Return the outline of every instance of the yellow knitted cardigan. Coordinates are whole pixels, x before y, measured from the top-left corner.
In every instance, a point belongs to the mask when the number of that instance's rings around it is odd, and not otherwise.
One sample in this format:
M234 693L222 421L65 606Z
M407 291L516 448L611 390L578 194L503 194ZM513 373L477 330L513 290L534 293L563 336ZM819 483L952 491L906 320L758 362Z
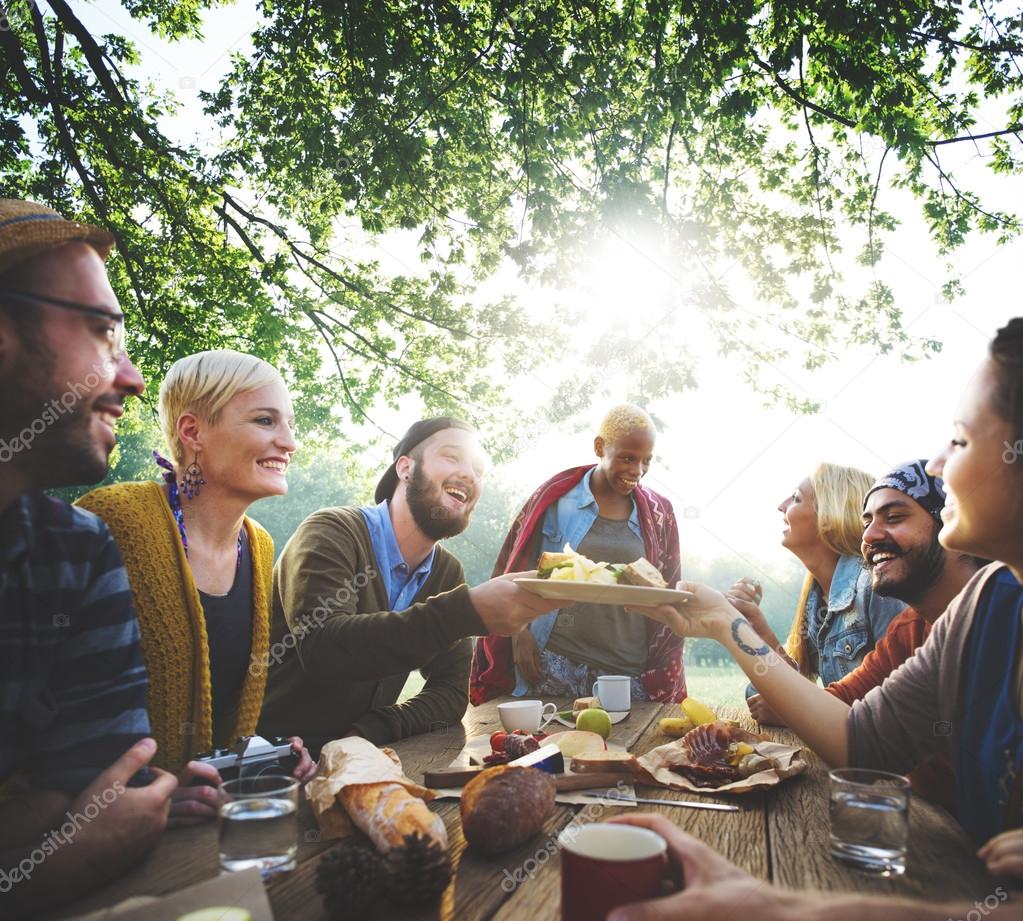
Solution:
M109 527L124 558L140 626L142 650L149 676L148 706L153 736L159 745L153 764L177 774L194 754L232 742L238 736L254 734L264 698L266 668L250 668L243 683L234 729L228 738L212 739L212 700L208 640L202 605L163 486L156 482L128 482L97 489L80 498L76 504L98 515ZM251 648L252 662L265 663L269 647L269 617L273 559L273 539L258 523L244 517L251 552L253 606Z

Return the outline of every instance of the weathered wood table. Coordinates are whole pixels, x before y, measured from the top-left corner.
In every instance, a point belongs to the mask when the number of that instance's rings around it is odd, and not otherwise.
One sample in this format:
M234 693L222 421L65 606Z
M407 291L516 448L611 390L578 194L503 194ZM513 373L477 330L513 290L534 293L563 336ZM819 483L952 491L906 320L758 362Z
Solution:
M809 771L768 793L732 799L747 808L737 814L654 806L639 808L660 813L682 828L705 841L754 876L790 888L890 893L936 900L982 900L997 886L974 855L974 847L948 813L918 798L911 805L909 858L906 876L896 880L881 879L850 870L829 859L828 773L820 760L808 751ZM439 800L431 805L446 821L456 874L438 906L428 912L402 912L388 904L379 908L378 918L484 919L543 921L560 918L559 860L551 843L570 821L599 821L636 808L594 803L586 807L559 805L540 834L514 851L488 859L466 848L461 832L457 800ZM54 918L110 906L132 895L164 895L218 874L216 827L212 824L168 831L154 852L128 875ZM331 845L321 841L308 808L303 811L297 869L269 880L267 890L277 921L319 921L326 918L313 882L319 854ZM407 775L418 780L424 770L449 765L470 737L499 729L495 702L469 709L461 725L396 743ZM678 706L636 703L628 719L613 727L611 739L639 755L666 741L656 728L661 715L678 715ZM679 800L689 795L652 787L637 787L637 795ZM757 728L738 710L721 709L721 715L743 721L750 728ZM769 733L779 741L799 744L794 735L781 729Z

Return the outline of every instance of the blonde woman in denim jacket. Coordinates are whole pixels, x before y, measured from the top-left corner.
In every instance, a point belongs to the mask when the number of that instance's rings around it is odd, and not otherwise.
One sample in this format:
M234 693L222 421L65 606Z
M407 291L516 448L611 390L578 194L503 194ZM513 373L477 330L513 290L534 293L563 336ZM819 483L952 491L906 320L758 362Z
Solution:
M886 631L891 621L906 607L902 601L874 594L860 551L863 498L874 482L870 475L857 469L822 463L778 507L784 518L782 545L799 558L807 570L793 626L783 647L759 609L760 585L741 579L728 594L768 644L792 663L804 675L814 681L819 676L826 686L854 670ZM751 712L760 722L779 723L776 716L749 686L748 693Z

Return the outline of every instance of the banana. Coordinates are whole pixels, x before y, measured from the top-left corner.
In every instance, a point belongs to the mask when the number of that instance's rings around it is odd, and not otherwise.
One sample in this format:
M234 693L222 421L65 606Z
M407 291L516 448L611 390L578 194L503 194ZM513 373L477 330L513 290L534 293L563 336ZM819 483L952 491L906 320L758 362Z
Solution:
M709 707L702 703L690 697L686 697L681 703L681 707L685 715L696 725L715 722L718 718L714 711Z
M662 718L659 722L659 729L662 734L672 737L680 737L684 736L696 726L688 716L682 718Z

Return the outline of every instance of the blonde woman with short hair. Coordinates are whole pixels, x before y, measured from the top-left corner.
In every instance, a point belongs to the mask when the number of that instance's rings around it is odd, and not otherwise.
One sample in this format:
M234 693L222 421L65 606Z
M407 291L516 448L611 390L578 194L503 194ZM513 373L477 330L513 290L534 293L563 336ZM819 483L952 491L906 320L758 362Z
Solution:
M153 453L164 471L164 482L129 482L100 488L81 498L78 504L105 519L124 556L141 628L143 652L150 678L148 709L158 747L157 764L181 775L170 818L179 822L214 817L218 775L213 767L191 760L198 753L254 733L263 701L269 633L269 611L274 547L269 534L245 513L254 500L287 492L286 471L295 447L293 406L283 379L271 365L256 357L225 349L202 352L180 359L171 368L159 392L159 417L170 460ZM294 774L304 781L315 769L298 738L292 743L300 758Z

